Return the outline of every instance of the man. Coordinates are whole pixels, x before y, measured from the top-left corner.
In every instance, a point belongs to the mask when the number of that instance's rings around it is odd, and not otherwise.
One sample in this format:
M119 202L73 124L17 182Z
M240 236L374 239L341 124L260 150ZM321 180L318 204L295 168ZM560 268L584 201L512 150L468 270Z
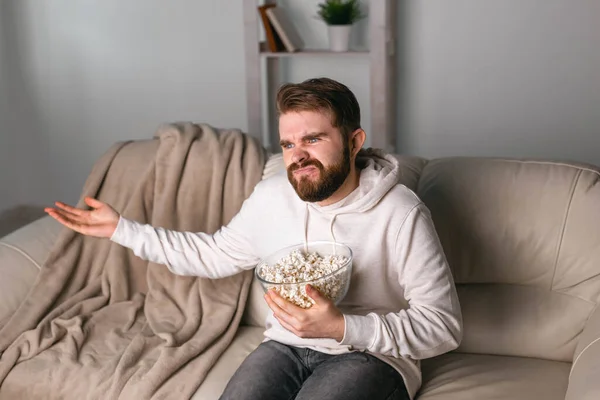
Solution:
M45 210L64 225L84 234L107 238L131 249L141 258L164 264L175 274L217 278L229 276L254 267L259 259L282 248L309 240L333 240L351 246L354 255L353 274L349 291L338 307L309 285L306 290L315 303L309 310L298 307L270 291L264 297L272 312L266 320L265 341L245 359L226 387L221 399L406 399L414 397L421 384L420 360L454 350L461 341L462 319L453 279L428 210L414 193L398 182L401 172L396 158L375 150L362 150L366 135L360 125L360 110L356 98L346 86L330 79L322 78L282 86L277 95L280 141L287 173L260 182L232 221L214 234L174 232L124 219L107 204L87 198L91 211L77 209L62 203Z

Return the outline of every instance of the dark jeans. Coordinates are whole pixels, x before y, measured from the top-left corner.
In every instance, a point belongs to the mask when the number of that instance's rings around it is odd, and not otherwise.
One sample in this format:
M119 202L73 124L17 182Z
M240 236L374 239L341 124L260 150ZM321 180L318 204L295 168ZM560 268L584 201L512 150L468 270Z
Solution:
M225 400L317 400L333 400L337 399L352 400L408 400L409 398L401 375L389 365L373 356L362 352L354 352L338 355L330 355L312 350L285 345L272 340L263 343L247 357L232 377L220 399Z

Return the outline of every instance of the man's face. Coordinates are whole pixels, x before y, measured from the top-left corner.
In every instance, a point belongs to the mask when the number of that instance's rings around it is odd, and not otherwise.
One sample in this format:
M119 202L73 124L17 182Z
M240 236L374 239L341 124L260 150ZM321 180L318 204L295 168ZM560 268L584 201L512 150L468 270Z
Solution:
M303 201L314 202L319 202L328 198L336 192L344 182L350 173L350 154L348 143L344 141L338 128L333 127L329 115L312 111L301 111L282 114L279 119L280 142L289 180L298 195Z

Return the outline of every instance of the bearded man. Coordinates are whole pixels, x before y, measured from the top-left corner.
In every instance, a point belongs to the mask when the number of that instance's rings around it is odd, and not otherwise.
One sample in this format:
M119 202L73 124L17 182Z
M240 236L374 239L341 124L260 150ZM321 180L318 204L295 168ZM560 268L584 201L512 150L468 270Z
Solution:
M270 290L264 297L271 310L266 321L265 339L244 361L230 380L221 398L234 400L249 399L413 399L421 384L420 360L442 354L458 347L462 337L462 317L453 279L428 209L414 193L398 181L402 172L396 158L379 150L361 150L367 136L360 124L360 108L355 96L345 85L325 77L281 86L277 95L280 143L287 172L260 182L232 221L214 234L169 231L125 219L107 204L90 198L85 201L93 209L86 211L60 203L46 211L64 225L83 234L107 238L131 249L141 258L166 265L173 273L214 279L226 277L254 267L260 259L286 247L310 240L331 240L349 245L354 255L351 282L347 295L337 306L309 285L305 289L315 303L309 309L300 308Z

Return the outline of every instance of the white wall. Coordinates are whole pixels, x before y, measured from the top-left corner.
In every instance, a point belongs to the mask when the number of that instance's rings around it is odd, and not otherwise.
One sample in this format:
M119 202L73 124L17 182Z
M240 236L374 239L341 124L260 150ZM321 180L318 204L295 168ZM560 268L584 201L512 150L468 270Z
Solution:
M95 160L115 141L150 137L161 122L187 120L211 123L215 126L246 128L242 0L172 0L167 7L163 0L44 0L0 0L0 32L7 33L0 63L0 80L0 181L1 185L0 208L12 202L48 203L56 199L74 202ZM599 0L399 0L398 23L399 82L400 106L398 112L400 152L431 157L455 155L488 155L572 159L600 164L600 19ZM370 116L367 60L355 59L288 61L283 77L292 81L324 75L345 81L355 92L362 105L364 126L369 126ZM308 46L327 47L325 26L314 18L319 0L279 0L291 10ZM366 44L366 21L358 25L354 45ZM5 196L5 182L14 187L18 196ZM30 143L40 143L42 151L32 151Z

